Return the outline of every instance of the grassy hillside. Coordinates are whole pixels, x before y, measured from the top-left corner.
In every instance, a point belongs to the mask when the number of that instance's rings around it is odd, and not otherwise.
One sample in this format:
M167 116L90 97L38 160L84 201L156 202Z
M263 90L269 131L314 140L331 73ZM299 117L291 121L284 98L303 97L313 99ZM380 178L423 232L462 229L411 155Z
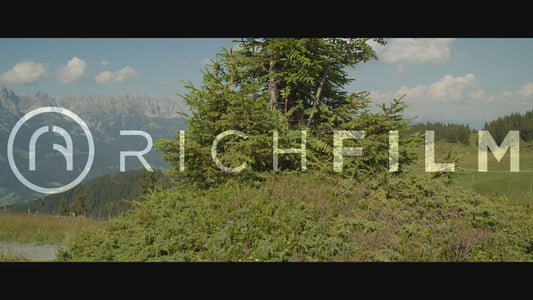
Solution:
M533 205L533 172L529 172L533 169L533 142L528 142L520 141L520 173L510 172L510 155L508 150L499 163L489 151L488 160L488 172L478 172L478 152L476 141L478 137L477 133L473 133L470 138L470 144L466 145L458 143L435 142L435 162L443 162L449 151L453 150L456 155L461 155L460 159L455 163L456 171L457 175L456 184L460 187L468 189L483 195L506 196L510 202L528 202ZM424 145L418 148L419 158L416 165L411 166L410 169L417 174L424 174Z
M72 241L78 235L86 231L90 232L104 227L108 222L88 218L78 217L79 218L44 215L15 214L0 212L0 241L14 241L22 243L51 244L66 244Z
M476 134L472 134L470 145L436 142L436 162L442 162L450 150L462 156L456 163L456 178L450 186L441 178L431 180L432 174L424 172L424 147L419 148L420 156L416 165L411 166L412 174L396 174L382 173L372 177L363 177L356 180L310 172L304 173L270 174L266 183L253 187L233 181L208 190L195 190L179 185L147 196L147 201L135 202L134 207L123 215L112 219L110 223L83 218L4 215L0 216L0 240L15 240L23 242L63 243L69 246L57 258L62 261L533 261L533 193L532 188L533 172L509 173L509 153L499 163L489 154L489 172L485 173L461 169L477 169ZM533 143L520 142L520 170L533 170Z
M446 186L441 179L432 179L428 176L382 174L357 181L336 176L300 173L272 175L265 184L255 187L239 184L235 181L207 190L188 190L176 187L150 195L146 201L136 203L136 208L121 216L112 219L110 225L96 233L83 234L60 254L60 260L67 261L533 261L533 220L531 208L523 203L511 203L500 197L486 197L452 186Z

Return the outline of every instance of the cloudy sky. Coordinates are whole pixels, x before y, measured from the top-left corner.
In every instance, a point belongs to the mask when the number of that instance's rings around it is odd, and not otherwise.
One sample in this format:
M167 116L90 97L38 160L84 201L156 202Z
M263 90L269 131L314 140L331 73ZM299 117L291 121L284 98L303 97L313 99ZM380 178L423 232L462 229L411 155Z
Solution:
M512 39L480 38L436 39L395 38L387 40L388 44L384 47L374 44L379 60L358 65L348 71L355 81L347 87L348 92L369 91L373 101L377 103L388 102L405 94L404 100L411 105L406 112L406 116L418 116L417 121L429 120L470 124L474 128L480 129L485 122L512 112L519 112L533 109L533 39L527 38ZM0 38L0 85L10 88L18 95L28 91L42 91L54 97L64 95L103 94L114 95L143 91L152 98L169 97L180 100L176 93L186 93L181 80L201 84L201 70L223 45L230 47L230 38L141 38L137 39L123 38L13 38Z

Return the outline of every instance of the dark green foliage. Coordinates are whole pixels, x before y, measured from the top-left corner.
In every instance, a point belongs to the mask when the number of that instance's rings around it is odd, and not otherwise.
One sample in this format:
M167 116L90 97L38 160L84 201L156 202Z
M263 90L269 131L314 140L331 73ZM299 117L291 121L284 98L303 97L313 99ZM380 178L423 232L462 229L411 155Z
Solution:
M216 136L228 130L238 130L247 135L247 140L233 135L222 140L218 146L218 157L223 165L230 167L235 167L245 162L250 166L240 173L252 179L258 175L252 170L259 171L269 168L268 162L272 160L270 138L275 121L272 114L266 109L266 96L259 93L261 86L259 81L255 78L244 76L243 65L232 49L223 49L212 66L205 69L202 88L196 88L190 83L186 86L191 92L183 97L193 114L187 122L190 129L185 134L185 171L175 176L193 185L209 186L235 175L220 170L214 163L211 157L211 148ZM174 140L163 140L155 144L164 155L163 158L178 169L179 165L179 136Z
M69 214L69 209L67 207L66 202L64 197L62 197L60 202L59 215L66 216Z
M144 168L141 170L142 174L142 178L139 182L140 188L140 195L145 195L149 193L154 193L157 186L157 182L158 180L156 176L156 172L149 172Z
M144 168L137 170L132 170L111 175L106 175L92 179L80 185L75 189L58 194L48 195L30 202L22 204L17 204L10 206L10 210L17 212L25 212L45 214L51 214L70 215L74 213L77 215L84 214L88 217L99 218L106 218L120 214L133 207L127 201L137 200L141 197L142 183L146 181L145 191L153 191L157 188L162 188L169 187L169 178L162 171L157 169L153 172L145 172Z
M245 75L259 80L263 87L262 91L268 95L268 109L284 112L287 128L296 125L305 125L313 132L316 125L323 123L322 111L318 108L323 104L330 109L336 109L350 103L350 97L342 88L354 79L349 78L345 67L353 67L359 63L373 59L377 59L375 52L366 42L370 39L362 38L339 39L317 38L291 38L257 39L250 38L241 40L239 53L243 58L243 62L246 66ZM384 39L374 39L378 43L385 45Z
M451 143L462 143L466 145L470 145L470 137L472 130L468 124L445 124L438 122L427 122L425 123L418 123L411 125L411 129L415 132L419 132L424 134L426 130L433 130L435 133L435 141L445 141Z
M323 122L317 126L317 133L316 138L310 138L309 153L311 164L316 163L322 171L326 171L335 176L341 175L352 177L362 174L377 174L389 169L389 131L399 131L399 172L402 172L405 166L414 162L417 158L414 149L422 143L421 135L409 131L408 126L413 119L405 119L402 114L407 105L401 99L394 99L390 105L383 104L379 106L381 110L376 113L370 112L370 100L367 98L368 94L352 94L349 103L337 109L330 110L322 106ZM344 140L343 147L362 147L362 156L356 157L343 157L343 170L341 174L333 172L332 164L333 160L333 134L334 130L360 130L365 132L364 138L356 140Z
M489 131L491 135L497 144L501 144L501 143L509 131L514 130L519 130L521 140L528 142L533 140L533 109L524 113L513 113L509 115L502 117L485 124L483 130Z
M85 194L82 189L79 186L75 191L75 204L72 206L71 211L75 216L77 215L81 215L85 216L85 215L87 211L87 198Z
M179 186L148 196L146 201L135 203L136 208L119 217L113 218L106 229L97 233L83 235L60 254L60 259L66 261L423 261L532 261L533 225L531 209L522 204L510 205L502 198L488 198L450 186L427 176L381 174L377 176L356 180L317 174L273 175L260 188L239 184L233 180L209 190L191 190L184 186Z
M307 161L310 169L333 171L333 133L338 130L364 130L366 138L358 141L346 141L345 147L363 146L364 157L347 159L344 174L373 173L388 168L389 130L403 131L411 120L401 117L406 105L398 98L389 106L383 105L378 113L371 112L368 93L347 93L341 89L353 79L348 78L345 68L375 58L375 53L367 43L367 39L331 39L309 38L296 39L282 38L260 40L248 39L241 41L239 50L223 49L211 66L206 67L201 88L188 84L189 93L181 96L192 112L188 121L189 129L185 135L185 170L180 170L180 137L176 136L173 140L160 140L156 145L170 164L175 167L176 177L193 186L210 187L231 178L237 178L243 182L261 182L267 172L273 172L273 131L279 132L279 149L299 149L301 145L301 130L306 132ZM228 173L217 167L211 157L211 148L216 136L228 130L236 130L247 135L247 139L233 135L224 138L218 145L218 158L224 166L234 168L246 162L247 168L237 173ZM403 134L400 140L400 167L413 161L414 155L410 150L419 139L419 135ZM301 164L300 154L284 154L279 156L279 171L299 171Z

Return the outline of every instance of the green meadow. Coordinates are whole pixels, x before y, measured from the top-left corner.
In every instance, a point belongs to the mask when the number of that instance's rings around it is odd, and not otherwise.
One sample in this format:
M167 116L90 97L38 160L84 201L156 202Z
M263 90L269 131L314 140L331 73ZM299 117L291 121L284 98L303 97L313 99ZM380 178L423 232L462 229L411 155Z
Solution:
M0 214L0 241L10 241L24 243L34 243L39 245L46 244L67 244L82 232L95 230L104 227L108 222L90 218L57 216L53 215L38 215L5 213L3 210Z
M454 181L457 186L468 189L480 194L488 196L504 196L510 201L520 201L533 202L533 142L528 142L520 141L520 172L510 172L510 151L508 150L499 162L489 150L488 159L488 168L487 172L478 172L478 149L476 143L478 137L478 133L473 133L470 138L470 145L466 145L459 143L450 143L438 141L435 144L435 163L443 163L451 150L452 156L459 158L455 163ZM409 168L415 173L420 174L425 173L424 164L425 160L424 151L424 146L420 146L418 149L419 158L416 164Z

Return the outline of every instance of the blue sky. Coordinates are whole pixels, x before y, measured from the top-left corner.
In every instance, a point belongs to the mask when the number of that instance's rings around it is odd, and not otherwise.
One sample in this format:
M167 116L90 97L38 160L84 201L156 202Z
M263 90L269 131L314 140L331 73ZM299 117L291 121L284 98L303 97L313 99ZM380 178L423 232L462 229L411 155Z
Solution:
M384 47L374 44L379 60L360 64L349 70L351 77L356 80L345 89L349 92L370 91L372 100L380 104L405 94L405 101L411 105L406 112L407 116L419 116L418 121L432 120L449 122L468 123L479 130L484 122L512 112L533 109L533 38L478 38L434 39L394 38ZM180 79L201 84L201 68L225 45L229 47L231 38L4 38L0 38L0 85L10 88L19 95L29 91L42 91L54 97L65 95L103 94L115 95L144 91L150 98L169 97L180 100L176 93L186 92Z

